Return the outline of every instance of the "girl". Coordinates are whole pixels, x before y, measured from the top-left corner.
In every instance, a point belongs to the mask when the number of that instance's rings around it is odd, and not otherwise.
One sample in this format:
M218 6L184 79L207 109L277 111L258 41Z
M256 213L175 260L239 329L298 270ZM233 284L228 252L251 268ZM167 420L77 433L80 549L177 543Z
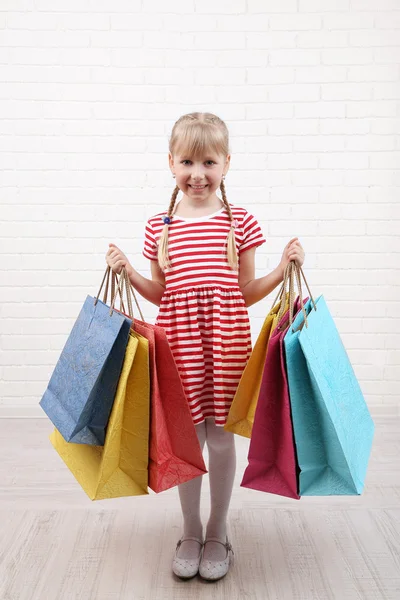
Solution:
M201 447L208 446L211 508L204 542L200 511L201 476L178 487L183 517L183 534L177 545L173 562L173 573L183 578L193 577L198 571L204 579L217 580L228 573L233 551L227 536L227 517L236 468L234 435L223 428L238 383L251 351L251 335L247 307L264 298L282 282L286 265L293 260L300 266L304 263L304 252L298 238L291 239L285 248L279 266L268 275L255 280L255 249L266 241L256 219L244 209L230 204L227 199L224 181L230 165L228 130L224 122L214 114L194 112L181 117L174 125L169 145L169 164L176 185L167 211L155 215L147 221L143 253L151 262L151 281L135 270L120 249L111 243L106 256L107 264L118 274L124 266L134 287L144 298L160 307L156 323L165 329L184 387ZM177 202L178 191L184 192L182 198ZM222 199L215 193L220 187Z

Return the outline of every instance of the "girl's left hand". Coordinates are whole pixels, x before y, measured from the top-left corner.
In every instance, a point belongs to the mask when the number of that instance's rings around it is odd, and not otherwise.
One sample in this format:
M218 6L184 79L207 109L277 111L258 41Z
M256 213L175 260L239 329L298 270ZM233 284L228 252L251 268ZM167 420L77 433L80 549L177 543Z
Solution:
M297 237L289 241L289 243L285 246L279 266L282 271L282 277L283 277L287 264L291 261L295 262L297 266L301 267L303 265L305 257L305 252Z

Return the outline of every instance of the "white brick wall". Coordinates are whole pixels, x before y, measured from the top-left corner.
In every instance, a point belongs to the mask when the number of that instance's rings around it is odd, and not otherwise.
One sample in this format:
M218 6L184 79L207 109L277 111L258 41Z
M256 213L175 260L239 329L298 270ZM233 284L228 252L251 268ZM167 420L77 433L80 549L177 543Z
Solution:
M400 25L400 0L233 0L229 3L201 0L2 0L0 7L0 133L2 226L1 245L1 318L0 415L42 415L38 402L86 294L95 294L105 265L104 256L110 240L124 248L140 272L149 276L149 265L141 254L145 218L167 206L173 186L167 160L167 142L173 122L182 114L194 110L214 111L225 119L231 133L232 163L226 182L229 200L255 212L269 241L257 253L257 277L274 268L288 239L298 234L307 252L305 271L315 295L325 294L370 406L377 412L393 414L399 410L399 299ZM255 339L273 296L250 308ZM142 301L145 317L153 323L158 308Z

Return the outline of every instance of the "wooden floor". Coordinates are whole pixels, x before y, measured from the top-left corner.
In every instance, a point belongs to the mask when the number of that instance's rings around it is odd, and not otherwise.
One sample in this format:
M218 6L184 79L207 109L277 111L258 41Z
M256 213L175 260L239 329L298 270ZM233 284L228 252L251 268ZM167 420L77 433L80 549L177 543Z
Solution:
M175 545L181 533L181 520L177 488L158 495L90 502L47 439L52 427L48 419L0 419L0 600L185 600L198 599L257 600L400 599L400 419L377 418L375 442L364 494L359 497L306 498L296 501L241 488L239 484L246 464L248 441L237 437L238 470L231 506L229 528L236 561L225 579L213 584L196 578L186 583L178 579L171 573L171 562ZM208 476L204 476L202 510L205 523L208 515L209 499Z

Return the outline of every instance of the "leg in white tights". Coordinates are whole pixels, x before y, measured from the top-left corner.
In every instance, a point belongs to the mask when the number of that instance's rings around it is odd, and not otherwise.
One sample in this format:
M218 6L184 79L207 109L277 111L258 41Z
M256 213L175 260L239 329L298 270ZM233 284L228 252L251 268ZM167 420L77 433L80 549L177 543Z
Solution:
M236 456L234 434L225 430L220 426L216 426L214 419L206 419L206 437L209 456L209 473L211 504L211 510L206 532L206 538L215 537L225 542L227 531L227 517L233 486L236 468ZM205 546L204 558L208 560L217 561L225 559L226 552L222 545L211 541Z
M179 495L180 499L184 522L184 526L183 537L197 537L203 540L203 528L200 515L200 507L201 489L203 476L200 476L185 483L178 486ZM191 540L187 540L181 544L177 555L179 558L194 559L198 557L200 548L198 543ZM195 426L201 449L203 451L206 435L206 423L204 422Z
M220 426L216 426L213 418L207 418L206 421L196 426L197 433L202 451L206 439L209 456L209 473L211 504L211 512L207 526L206 537L216 537L225 543L226 537L226 523L236 469L236 456L234 438L234 434L226 431ZM200 515L200 506L201 488L203 475L178 486L184 522L184 536L194 536L203 539L202 525ZM216 561L223 560L226 556L226 552L222 545L211 541L205 546L204 559ZM196 542L189 540L181 544L178 553L178 558L194 559L198 557L199 546Z

